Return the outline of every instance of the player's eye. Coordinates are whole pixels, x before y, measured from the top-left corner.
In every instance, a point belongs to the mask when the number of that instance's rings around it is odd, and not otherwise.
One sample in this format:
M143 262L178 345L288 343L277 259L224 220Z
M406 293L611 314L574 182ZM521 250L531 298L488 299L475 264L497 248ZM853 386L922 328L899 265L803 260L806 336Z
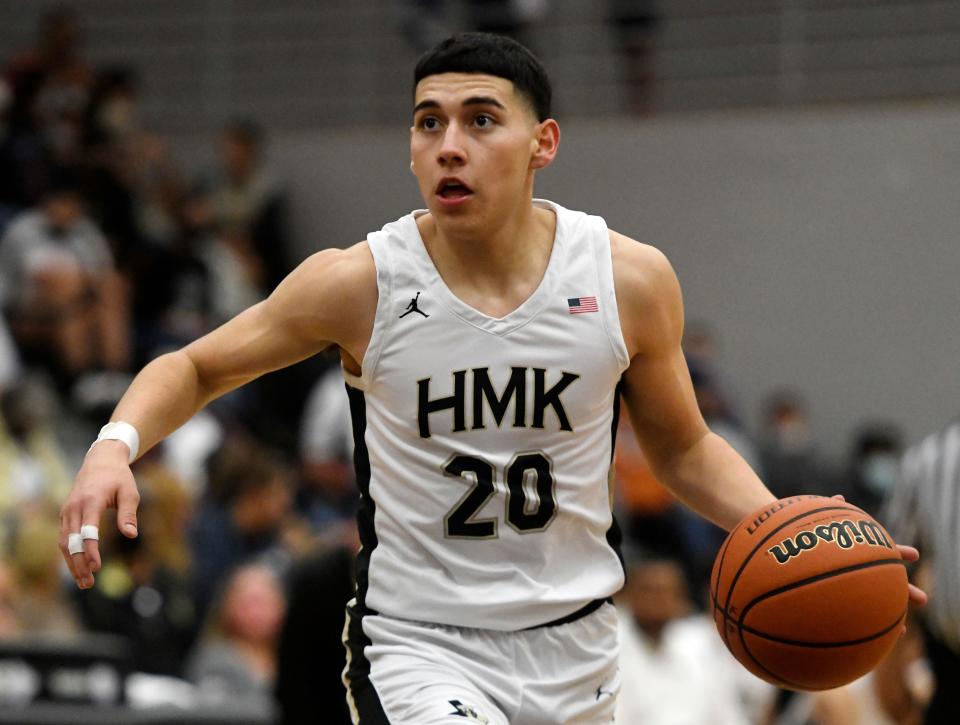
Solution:
M418 128L429 131L436 130L439 126L439 120L433 116L424 116L416 124Z
M486 128L493 125L494 122L492 117L486 114L478 114L474 120L474 124L479 128Z

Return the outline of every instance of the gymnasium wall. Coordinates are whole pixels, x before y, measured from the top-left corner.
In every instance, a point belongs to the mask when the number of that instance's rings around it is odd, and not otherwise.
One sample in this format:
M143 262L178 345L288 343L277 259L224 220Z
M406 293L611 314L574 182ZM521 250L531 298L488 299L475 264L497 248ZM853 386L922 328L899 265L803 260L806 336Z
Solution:
M685 290L687 317L714 325L722 344L722 368L749 423L755 423L761 401L772 388L787 385L807 395L824 449L837 456L845 452L852 429L865 419L891 419L901 424L912 441L960 412L960 104L918 105L692 115L654 119L564 123L560 157L540 178L538 193L568 206L602 214L613 228L662 248L672 260ZM421 203L408 164L406 128L364 128L275 136L271 156L290 181L296 238L303 244L302 257L316 247L348 244Z

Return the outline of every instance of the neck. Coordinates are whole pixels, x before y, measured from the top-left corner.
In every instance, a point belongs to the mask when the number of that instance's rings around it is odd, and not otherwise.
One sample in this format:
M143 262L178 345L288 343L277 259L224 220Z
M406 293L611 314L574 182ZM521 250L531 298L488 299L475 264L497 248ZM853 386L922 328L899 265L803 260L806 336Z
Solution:
M497 218L494 223L484 225L482 229L444 228L433 215L424 215L417 220L424 244L440 275L451 290L466 299L476 294L486 297L501 297L508 308L511 302L522 302L538 285L544 274L552 251L557 220L552 210L543 209L526 202L514 210Z

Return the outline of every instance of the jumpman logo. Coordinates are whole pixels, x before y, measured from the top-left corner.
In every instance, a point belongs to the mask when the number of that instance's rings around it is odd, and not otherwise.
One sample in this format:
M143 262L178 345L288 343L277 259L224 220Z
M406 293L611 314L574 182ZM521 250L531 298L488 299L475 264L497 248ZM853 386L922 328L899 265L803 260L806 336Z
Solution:
M613 693L609 691L602 690L602 685L597 688L596 693L596 700L599 701L602 696L608 696L608 697L613 695Z
M607 680L604 680L598 687L595 694L596 696L596 700L599 701L603 696L610 697L614 695L614 690L604 690L603 688L606 683L607 685Z
M405 312L399 316L400 319L414 312L421 314L423 317L428 318L430 315L422 311L418 306L418 299L421 293L419 290L411 300L407 307Z

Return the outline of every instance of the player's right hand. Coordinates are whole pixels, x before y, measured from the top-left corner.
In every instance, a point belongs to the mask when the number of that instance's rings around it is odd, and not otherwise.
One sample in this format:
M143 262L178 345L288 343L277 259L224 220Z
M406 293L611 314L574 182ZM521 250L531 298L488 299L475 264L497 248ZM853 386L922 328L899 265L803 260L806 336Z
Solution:
M80 532L83 525L99 526L106 508L115 508L117 512L117 526L121 533L129 538L137 537L137 508L140 498L128 461L129 450L123 442L105 439L93 446L86 456L69 495L61 509L59 548L79 588L88 589L94 585L94 573L100 570L102 564L97 540L87 539L83 541L83 552L71 554L68 549L68 535Z

